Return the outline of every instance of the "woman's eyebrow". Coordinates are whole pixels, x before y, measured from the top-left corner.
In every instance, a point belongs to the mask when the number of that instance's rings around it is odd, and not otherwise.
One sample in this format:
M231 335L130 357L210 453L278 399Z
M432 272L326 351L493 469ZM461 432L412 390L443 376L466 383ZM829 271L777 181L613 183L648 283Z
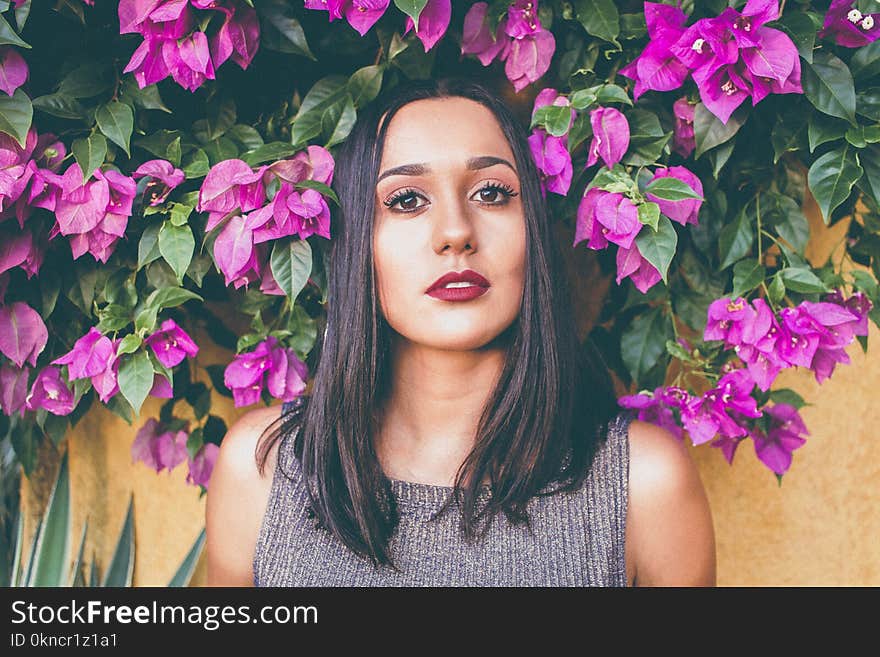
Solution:
M388 169L381 174L377 179L377 183L389 176L394 175L420 176L430 172L431 168L425 163L402 165ZM476 170L499 164L503 164L507 166L516 173L515 167L506 159L494 156L479 156L470 158L466 162L466 168L469 170Z

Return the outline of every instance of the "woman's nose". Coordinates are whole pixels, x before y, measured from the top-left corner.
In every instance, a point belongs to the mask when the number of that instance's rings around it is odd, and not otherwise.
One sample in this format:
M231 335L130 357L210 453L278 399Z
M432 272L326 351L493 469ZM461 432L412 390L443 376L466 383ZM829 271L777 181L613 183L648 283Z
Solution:
M466 199L459 198L451 193L446 193L439 202L439 207L435 204L434 213L434 239L436 252L442 253L448 250L459 251L476 248L473 217Z

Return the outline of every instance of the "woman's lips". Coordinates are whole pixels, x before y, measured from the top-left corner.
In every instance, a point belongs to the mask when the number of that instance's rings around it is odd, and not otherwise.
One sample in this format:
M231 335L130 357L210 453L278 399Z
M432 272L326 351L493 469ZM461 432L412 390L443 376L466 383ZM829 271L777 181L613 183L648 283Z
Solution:
M479 297L489 290L489 288L471 284L466 287L455 287L449 288L443 287L437 288L427 293L428 295L441 300L448 301L467 301Z

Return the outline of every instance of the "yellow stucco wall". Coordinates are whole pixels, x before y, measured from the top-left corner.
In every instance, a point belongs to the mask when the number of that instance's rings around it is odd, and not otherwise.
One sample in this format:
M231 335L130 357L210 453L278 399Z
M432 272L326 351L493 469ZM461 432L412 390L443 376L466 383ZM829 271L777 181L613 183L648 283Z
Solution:
M716 529L719 585L880 585L880 441L877 436L880 419L877 391L880 387L880 333L872 323L867 357L855 341L848 351L853 363L838 366L832 378L820 386L805 370L782 372L776 385L794 388L812 405L801 412L811 433L805 446L795 452L793 466L779 488L775 476L757 460L749 442L742 444L731 467L716 448L690 446L710 499ZM69 435L73 518L72 536L78 538L87 513L90 519L86 558L94 554L102 565L108 564L132 491L135 499L136 560L133 582L137 586L162 586L167 583L204 524L205 498L200 499L197 488L185 484L186 466L158 475L141 464L132 465L129 451L140 420L130 426L97 403ZM823 260L845 232L847 221L826 230L811 203L807 209L813 235L807 256L816 264ZM22 481L27 541L30 536L55 466L50 462L31 481ZM193 335L202 348L199 365L228 362L231 355L214 347L205 335ZM244 411L215 393L213 413L230 423ZM142 418L157 416L162 401L149 398L142 411ZM205 583L204 554L192 581L196 586ZM567 258L569 264L582 262L582 253Z

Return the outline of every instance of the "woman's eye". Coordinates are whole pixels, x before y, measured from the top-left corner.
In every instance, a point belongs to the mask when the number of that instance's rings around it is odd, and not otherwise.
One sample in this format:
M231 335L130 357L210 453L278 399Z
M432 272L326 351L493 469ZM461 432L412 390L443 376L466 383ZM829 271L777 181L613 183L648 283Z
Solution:
M400 203L400 210L407 212L412 211L421 207L416 203L420 195L412 191L405 191L395 195L387 201L384 201L384 205L389 208L394 208L392 207Z
M519 194L507 185L502 185L491 183L486 185L477 191L476 195L479 202L489 205L504 205L512 197Z

